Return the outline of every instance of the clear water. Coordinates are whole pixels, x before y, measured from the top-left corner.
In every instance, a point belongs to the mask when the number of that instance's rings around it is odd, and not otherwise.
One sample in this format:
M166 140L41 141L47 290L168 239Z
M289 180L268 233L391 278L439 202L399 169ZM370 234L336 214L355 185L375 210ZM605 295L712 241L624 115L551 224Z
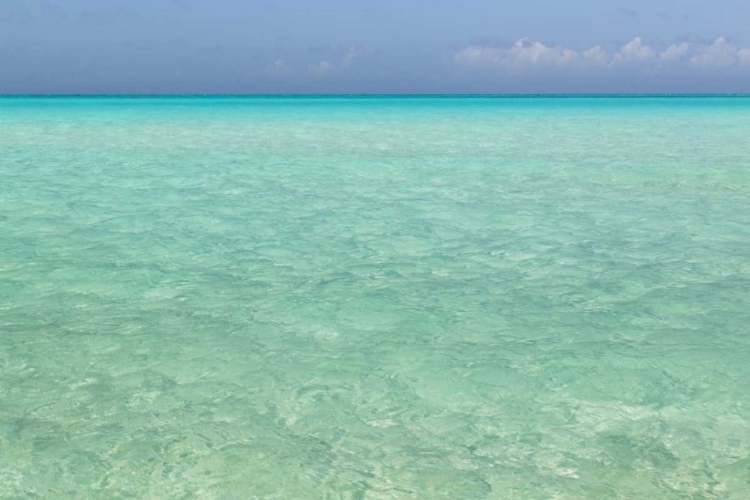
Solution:
M279 499L750 499L750 98L0 98L0 498Z

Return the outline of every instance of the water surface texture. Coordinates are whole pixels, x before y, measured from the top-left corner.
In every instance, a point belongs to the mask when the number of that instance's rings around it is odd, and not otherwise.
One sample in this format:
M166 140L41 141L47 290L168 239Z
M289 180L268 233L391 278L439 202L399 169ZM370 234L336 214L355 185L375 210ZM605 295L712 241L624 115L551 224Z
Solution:
M4 498L549 500L588 499L749 499L750 483L750 98L0 98L0 498Z

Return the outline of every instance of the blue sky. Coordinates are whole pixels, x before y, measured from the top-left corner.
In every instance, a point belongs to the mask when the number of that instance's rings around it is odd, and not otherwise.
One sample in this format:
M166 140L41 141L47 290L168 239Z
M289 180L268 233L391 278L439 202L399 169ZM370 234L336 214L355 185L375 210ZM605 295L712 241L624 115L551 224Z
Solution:
M609 92L750 92L750 3L745 0L637 0L608 2L587 0L552 1L548 0L503 1L477 0L352 1L218 0L109 0L0 0L0 93L424 93Z

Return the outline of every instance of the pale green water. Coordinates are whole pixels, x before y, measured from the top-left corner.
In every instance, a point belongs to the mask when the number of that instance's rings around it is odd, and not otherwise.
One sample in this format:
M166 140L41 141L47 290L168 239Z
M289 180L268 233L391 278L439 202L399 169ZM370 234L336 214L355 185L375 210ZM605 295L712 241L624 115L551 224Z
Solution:
M0 498L288 499L750 499L750 98L405 99L283 98L46 99L0 98Z

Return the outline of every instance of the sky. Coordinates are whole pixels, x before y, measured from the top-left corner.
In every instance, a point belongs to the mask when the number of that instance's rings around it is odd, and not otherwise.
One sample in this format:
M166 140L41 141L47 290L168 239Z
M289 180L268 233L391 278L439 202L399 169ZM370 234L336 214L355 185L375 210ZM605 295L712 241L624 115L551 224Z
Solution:
M148 93L551 93L750 92L750 2L746 0L567 0L432 0L296 0L0 0L0 94L29 93Z

